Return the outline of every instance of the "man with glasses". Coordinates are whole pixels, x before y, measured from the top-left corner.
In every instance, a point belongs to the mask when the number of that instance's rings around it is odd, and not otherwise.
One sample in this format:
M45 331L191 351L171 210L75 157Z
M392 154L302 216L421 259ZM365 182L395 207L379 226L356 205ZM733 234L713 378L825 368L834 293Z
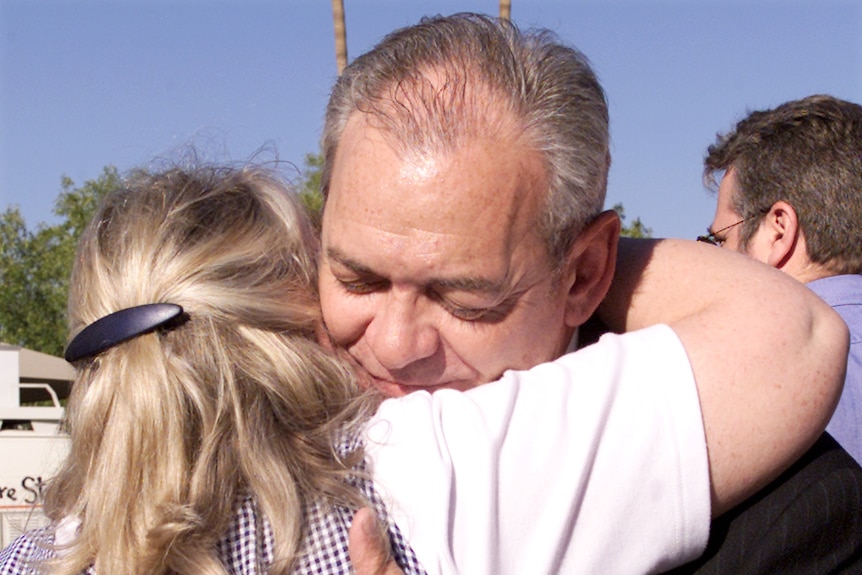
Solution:
M794 467L752 499L713 522L708 550L698 561L674 573L856 573L862 549L862 518L858 503L845 498L859 491L860 468L850 455L862 460L862 270L862 106L827 96L815 96L783 104L772 110L752 112L706 151L704 179L718 193L714 220L700 241L746 254L803 281L842 316L850 329L851 341L845 386L840 403L827 429L844 449L827 434ZM775 318L776 322L792 322L795 310L789 310L785 316Z
M828 96L819 95L785 103L775 109L751 113L708 149L705 165L705 179L714 186L720 180L715 216L708 234L697 239L746 254L778 269L805 283L840 314L850 328L851 344L844 390L839 404L826 430L858 461L862 463L862 274L862 106Z

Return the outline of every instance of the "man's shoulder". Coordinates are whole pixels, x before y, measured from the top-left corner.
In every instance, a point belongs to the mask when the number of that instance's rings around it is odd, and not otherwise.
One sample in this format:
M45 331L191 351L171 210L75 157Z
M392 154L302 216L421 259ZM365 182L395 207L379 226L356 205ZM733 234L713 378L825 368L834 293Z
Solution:
M811 281L806 284L811 290L830 305L834 307L843 306L858 306L862 307L862 275L858 274L839 274L821 278Z

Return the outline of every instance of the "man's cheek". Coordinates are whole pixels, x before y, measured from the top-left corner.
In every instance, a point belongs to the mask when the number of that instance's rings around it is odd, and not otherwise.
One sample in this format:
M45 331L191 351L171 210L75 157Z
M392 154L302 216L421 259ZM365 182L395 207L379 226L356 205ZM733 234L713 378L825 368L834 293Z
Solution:
M338 340L338 333L342 329L340 324L343 320L342 305L333 289L324 279L320 284L320 301L322 314L325 326L330 337L337 342Z
M361 302L344 300L346 299L337 297L322 299L322 309L324 321L330 338L337 346L348 347L362 337L366 323L361 313L362 309Z

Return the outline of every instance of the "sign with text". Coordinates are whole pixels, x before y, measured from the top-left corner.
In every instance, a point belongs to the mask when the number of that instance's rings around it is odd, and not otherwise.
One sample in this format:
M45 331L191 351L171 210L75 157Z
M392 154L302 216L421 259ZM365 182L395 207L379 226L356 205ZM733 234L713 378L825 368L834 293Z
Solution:
M55 472L68 450L68 437L61 435L45 435L32 432L7 430L0 432L0 510L9 509L21 509L40 504L46 481Z
M44 525L47 521L41 510L42 495L47 482L67 454L69 438L63 435L43 434L31 431L5 430L0 432L0 545L6 546L23 531Z

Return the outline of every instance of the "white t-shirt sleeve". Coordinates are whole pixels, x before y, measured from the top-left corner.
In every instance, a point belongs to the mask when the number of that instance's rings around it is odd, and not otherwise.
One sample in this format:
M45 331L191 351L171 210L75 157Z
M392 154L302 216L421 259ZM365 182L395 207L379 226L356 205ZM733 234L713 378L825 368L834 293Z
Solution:
M500 381L463 393L445 390L430 395L424 391L384 402L368 428L367 446L375 483L392 516L430 574L619 573L628 575L661 571L697 557L706 547L710 518L710 499L707 457L699 401L687 355L675 334L668 326L656 326L621 336L607 335L594 345L528 371L506 373Z

